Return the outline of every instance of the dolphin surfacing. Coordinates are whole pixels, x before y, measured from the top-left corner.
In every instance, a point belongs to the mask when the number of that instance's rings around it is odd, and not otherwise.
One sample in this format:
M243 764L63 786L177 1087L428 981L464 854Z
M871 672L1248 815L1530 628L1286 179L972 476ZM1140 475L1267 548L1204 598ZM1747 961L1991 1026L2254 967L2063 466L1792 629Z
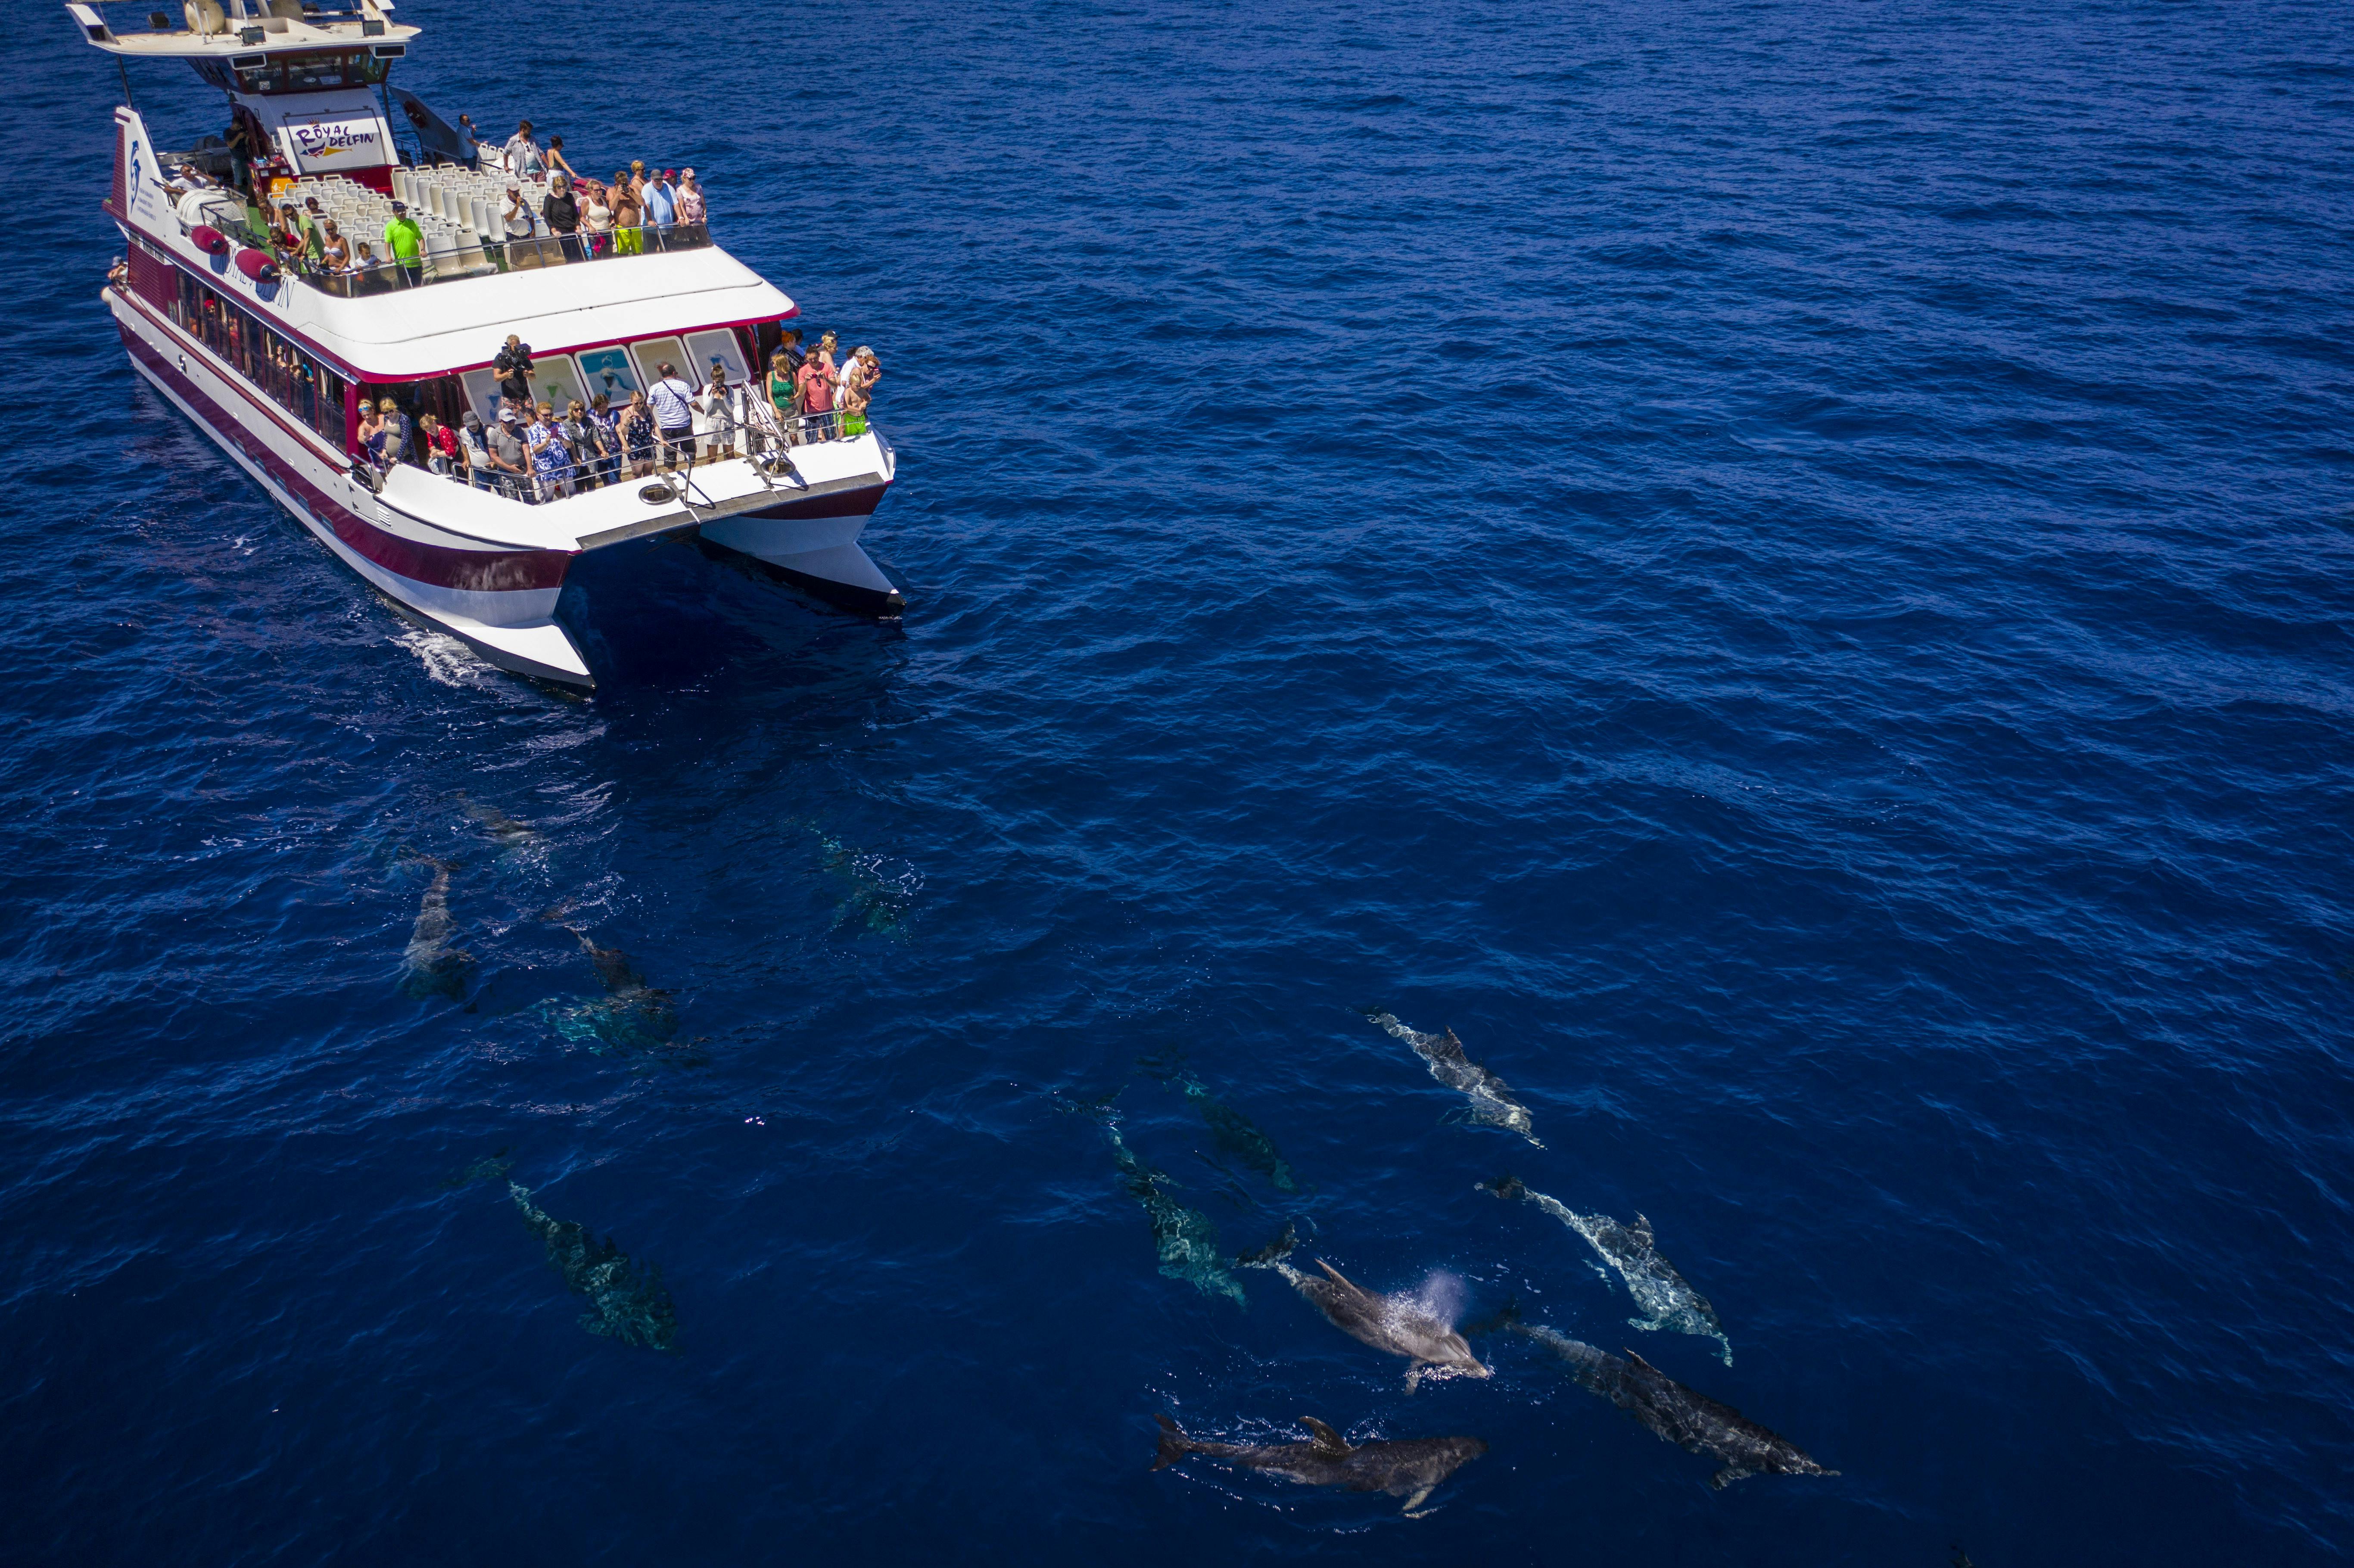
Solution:
M1732 1365L1732 1351L1715 1309L1656 1248L1649 1222L1638 1213L1632 1224L1623 1224L1607 1215L1578 1213L1548 1195L1530 1190L1516 1177L1507 1176L1495 1182L1479 1185L1502 1199L1522 1199L1539 1207L1583 1237L1619 1276L1645 1316L1628 1319L1630 1326L1644 1330L1669 1330L1717 1340L1724 1365Z
M1317 1261L1324 1277L1308 1275L1287 1262L1291 1230L1288 1226L1284 1238L1274 1246L1241 1261L1245 1266L1274 1268L1343 1332L1377 1350L1410 1360L1405 1384L1410 1393L1426 1375L1434 1380L1452 1376L1490 1377L1493 1371L1477 1359L1465 1339L1417 1296L1410 1294L1384 1295L1357 1286L1322 1258Z
M1489 1451L1484 1440L1465 1436L1381 1441L1351 1446L1332 1427L1311 1416L1300 1420L1312 1436L1310 1442L1267 1446L1233 1445L1188 1436L1169 1415L1156 1416L1161 1430L1152 1470L1161 1469L1193 1453L1216 1458L1235 1467L1260 1471L1306 1485L1404 1497L1404 1516L1420 1519L1432 1510L1421 1507L1432 1491L1456 1470Z
M1710 1486L1718 1489L1753 1474L1836 1476L1789 1440L1743 1415L1737 1409L1704 1396L1668 1376L1630 1350L1617 1357L1543 1325L1523 1325L1510 1314L1501 1327L1548 1348L1566 1364L1573 1377L1591 1393L1607 1400L1657 1436L1691 1452L1719 1460L1723 1467L1711 1478Z
M1366 1013L1368 1020L1415 1049L1437 1081L1464 1095L1469 1104L1462 1118L1472 1124L1496 1127L1519 1134L1539 1149L1545 1146L1532 1135L1532 1114L1514 1097L1505 1082L1481 1065L1469 1060L1460 1041L1450 1028L1437 1035L1416 1031L1386 1012Z

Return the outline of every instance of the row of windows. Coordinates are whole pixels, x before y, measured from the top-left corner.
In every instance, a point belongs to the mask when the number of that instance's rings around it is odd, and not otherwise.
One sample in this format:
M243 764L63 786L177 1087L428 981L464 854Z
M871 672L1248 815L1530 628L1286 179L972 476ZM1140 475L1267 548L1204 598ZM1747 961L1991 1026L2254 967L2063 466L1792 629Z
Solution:
M272 56L255 63L235 67L220 59L202 58L190 61L198 73L222 90L260 95L316 91L345 87L375 86L384 80L392 61L366 48L309 51Z
M175 322L340 451L346 444L346 383L342 377L214 290L182 272L171 311Z

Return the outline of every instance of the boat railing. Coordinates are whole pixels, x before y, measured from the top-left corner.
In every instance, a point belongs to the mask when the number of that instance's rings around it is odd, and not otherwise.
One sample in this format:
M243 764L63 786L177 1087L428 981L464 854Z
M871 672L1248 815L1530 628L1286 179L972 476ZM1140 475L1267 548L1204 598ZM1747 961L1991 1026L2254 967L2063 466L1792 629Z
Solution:
M657 442L651 459L603 454L569 463L569 477L549 477L535 471L521 472L464 464L436 454L424 467L427 471L525 504L548 504L605 488L659 484L691 501L695 471L743 456L769 479L791 478L790 448L858 438L869 430L864 417L839 410L787 417L773 426L740 425L735 440L705 435L677 445ZM364 457L353 460L353 475L372 489L381 489L383 472Z
M707 224L697 223L498 240L461 239L455 243L426 249L413 267L387 260L340 270L323 268L302 254L281 259L281 270L323 291L342 298L366 297L454 281L630 257L710 248L713 244Z

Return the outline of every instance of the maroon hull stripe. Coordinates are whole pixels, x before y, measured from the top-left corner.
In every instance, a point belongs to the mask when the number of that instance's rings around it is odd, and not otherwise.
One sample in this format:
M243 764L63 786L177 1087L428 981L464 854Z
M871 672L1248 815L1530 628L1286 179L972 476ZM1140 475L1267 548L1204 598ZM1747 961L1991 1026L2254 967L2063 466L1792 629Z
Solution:
M867 488L843 492L807 501L788 503L737 514L776 520L869 515L876 509L890 485L885 483Z
M554 550L462 550L417 542L387 532L348 509L303 477L127 325L117 323L128 351L195 409L215 436L230 443L320 517L330 521L340 543L385 570L429 587L472 591L520 591L561 587L572 553ZM300 444L305 439L267 405L239 386L239 393Z

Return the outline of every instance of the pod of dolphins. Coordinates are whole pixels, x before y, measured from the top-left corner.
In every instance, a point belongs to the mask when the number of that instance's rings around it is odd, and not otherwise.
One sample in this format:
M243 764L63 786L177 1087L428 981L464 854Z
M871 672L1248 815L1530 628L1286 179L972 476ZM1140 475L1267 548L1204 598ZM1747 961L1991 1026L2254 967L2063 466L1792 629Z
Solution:
M1111 1095L1091 1101L1057 1100L1103 1131L1123 1188L1146 1213L1161 1276L1248 1308L1238 1268L1275 1272L1337 1330L1372 1349L1406 1361L1405 1390L1448 1378L1492 1378L1466 1333L1517 1335L1553 1355L1575 1382L1668 1442L1720 1462L1712 1488L1755 1474L1836 1476L1786 1438L1672 1378L1630 1351L1617 1356L1542 1324L1523 1323L1515 1302L1484 1323L1458 1332L1448 1306L1426 1291L1381 1292L1358 1285L1320 1256L1313 1273L1295 1266L1296 1223L1255 1253L1229 1257L1209 1216L1178 1200L1179 1183L1146 1160L1122 1138ZM1308 1441L1253 1446L1194 1437L1162 1414L1153 1470L1196 1456L1307 1486L1401 1497L1405 1517L1422 1519L1433 1491L1489 1446L1463 1435L1351 1444L1320 1419L1301 1417ZM677 1312L659 1274L581 1224L548 1216L527 1187L506 1180L510 1199L568 1289L590 1303L579 1322L588 1332L662 1352L675 1349ZM1479 1186L1502 1200L1527 1202L1572 1230L1619 1279L1639 1310L1631 1327L1713 1339L1727 1367L1732 1348L1714 1308L1658 1249L1649 1221L1582 1213L1509 1175ZM671 992L652 987L623 952L600 945L559 906L541 917L570 934L595 970L605 995L550 1011L558 1034L602 1053L663 1045L677 1030ZM1511 1132L1541 1150L1531 1112L1497 1075L1471 1059L1452 1029L1422 1033L1384 1011L1367 1019L1413 1050L1435 1080L1465 1098L1453 1121ZM1214 1151L1292 1197L1302 1188L1271 1139L1179 1060L1141 1064L1185 1101L1208 1131ZM462 996L472 957L454 945L449 897L452 862L408 855L431 873L403 955L402 991L415 998ZM852 885L845 921L889 931L904 915L904 898L839 842L822 835L824 871ZM468 812L505 852L536 848L539 835L501 811L459 797ZM451 1184L506 1177L505 1162L482 1160Z
M577 1222L554 1219L538 1206L530 1189L507 1180L508 1194L527 1228L542 1241L547 1261L569 1289L590 1303L578 1322L588 1333L662 1352L674 1350L678 1325L675 1307L657 1267L641 1263ZM672 992L651 986L624 952L599 944L559 906L539 917L572 936L599 978L604 995L573 1003L550 1003L546 1015L559 1037L608 1054L663 1045L677 1032ZM473 966L471 955L454 946L449 892L455 862L407 854L403 861L429 867L430 873L403 958L401 990L412 998L461 998ZM504 856L542 854L545 845L539 833L497 808L458 795L456 800ZM479 1180L505 1180L507 1161L482 1160L443 1185L454 1189Z
M1359 1286L1321 1257L1313 1274L1290 1264L1299 1235L1293 1224L1265 1248L1227 1262L1217 1253L1215 1225L1168 1194L1174 1182L1142 1160L1120 1137L1106 1099L1064 1107L1087 1112L1106 1129L1129 1192L1145 1209L1161 1255L1160 1273L1247 1306L1233 1268L1275 1271L1338 1330L1369 1347L1407 1361L1406 1389L1449 1377L1489 1378L1494 1372L1474 1353L1466 1334L1505 1333L1523 1339L1555 1356L1575 1382L1668 1442L1719 1462L1709 1485L1718 1489L1752 1474L1836 1476L1788 1439L1668 1375L1630 1350L1617 1356L1540 1324L1524 1323L1515 1302L1484 1323L1459 1332L1427 1292L1383 1293ZM1401 1497L1405 1518L1424 1518L1434 1489L1489 1448L1479 1438L1459 1436L1350 1444L1321 1420L1302 1417L1309 1441L1255 1446L1206 1440L1184 1433L1171 1415L1161 1414L1155 1471L1196 1456L1304 1485ZM1479 1187L1504 1200L1528 1202L1577 1234L1625 1287L1639 1310L1631 1327L1712 1339L1729 1367L1731 1346L1714 1308L1657 1248L1650 1223L1638 1213L1630 1224L1578 1211L1509 1175ZM1416 1031L1384 1011L1367 1018L1414 1050L1436 1080L1465 1097L1460 1123L1508 1130L1541 1150L1531 1113L1498 1076L1471 1060L1451 1029L1434 1035ZM1288 1193L1299 1190L1288 1166L1274 1155L1274 1145L1238 1112L1215 1100L1199 1077L1182 1067L1155 1071L1197 1109L1218 1148Z

